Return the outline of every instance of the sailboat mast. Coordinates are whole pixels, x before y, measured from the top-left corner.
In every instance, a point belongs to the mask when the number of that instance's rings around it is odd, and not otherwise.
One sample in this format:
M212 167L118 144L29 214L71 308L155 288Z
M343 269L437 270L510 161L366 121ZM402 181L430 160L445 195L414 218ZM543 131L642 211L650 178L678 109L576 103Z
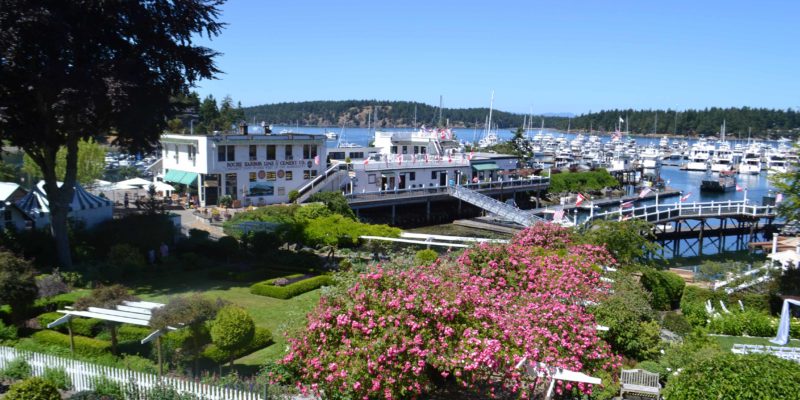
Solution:
M487 136L491 131L492 114L493 108L494 92L493 89L491 93L490 106L487 128Z
M415 103L414 113L414 117L413 128L416 129L417 127L417 106Z
M721 130L721 141L724 142L725 142L726 138L726 122L724 118Z
M657 109L655 112L654 129L654 134L657 134L657 127L658 121L657 116L658 118Z

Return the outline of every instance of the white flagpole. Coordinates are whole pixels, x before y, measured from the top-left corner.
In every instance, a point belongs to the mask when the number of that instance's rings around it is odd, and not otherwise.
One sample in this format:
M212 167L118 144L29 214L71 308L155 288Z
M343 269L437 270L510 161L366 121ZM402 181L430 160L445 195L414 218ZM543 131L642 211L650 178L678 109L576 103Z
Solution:
M747 198L747 194L748 188L745 186L743 193L744 193L744 205L747 205L748 200Z

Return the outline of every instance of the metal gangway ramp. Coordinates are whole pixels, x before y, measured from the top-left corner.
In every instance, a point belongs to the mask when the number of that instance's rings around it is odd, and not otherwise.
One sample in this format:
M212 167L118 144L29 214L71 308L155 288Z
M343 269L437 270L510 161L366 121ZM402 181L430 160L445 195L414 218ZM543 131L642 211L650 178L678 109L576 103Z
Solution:
M545 219L537 216L530 212L505 203L462 186L450 186L448 189L449 194L454 197L478 207L501 218L518 224L527 228L537 222L545 221Z

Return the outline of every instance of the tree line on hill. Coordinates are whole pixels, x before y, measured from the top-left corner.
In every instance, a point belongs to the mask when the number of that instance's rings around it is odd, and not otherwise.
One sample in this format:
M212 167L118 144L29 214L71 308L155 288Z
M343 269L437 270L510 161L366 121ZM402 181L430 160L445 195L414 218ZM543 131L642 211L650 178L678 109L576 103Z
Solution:
M742 108L713 108L691 109L681 111L657 109L640 110L628 109L614 109L591 112L574 117L533 115L531 126L535 131L544 121L544 127L562 130L614 132L622 118L621 130L628 130L633 134L645 134L650 133L688 135L717 135L724 120L728 137L746 139L750 130L752 137L773 138L784 136L796 136L800 131L800 113L794 109ZM442 126L448 123L450 127L473 128L484 128L489 108L444 108L440 111L438 107L418 102L365 100L345 100L341 101L316 101L275 103L242 108L246 120L264 121L271 124L286 125L346 126L353 127L412 127L416 116L416 125ZM492 114L492 125L501 128L511 128L523 126L527 117L523 114L494 110Z

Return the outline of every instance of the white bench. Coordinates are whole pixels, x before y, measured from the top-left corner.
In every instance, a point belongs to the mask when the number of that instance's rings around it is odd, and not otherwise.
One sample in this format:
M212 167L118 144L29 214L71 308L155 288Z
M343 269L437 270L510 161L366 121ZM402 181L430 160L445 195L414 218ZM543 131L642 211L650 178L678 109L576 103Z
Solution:
M625 393L630 393L648 397L660 398L661 385L659 382L659 376L658 374L639 369L633 370L622 370L620 380L621 386L620 393L620 397L624 399Z

